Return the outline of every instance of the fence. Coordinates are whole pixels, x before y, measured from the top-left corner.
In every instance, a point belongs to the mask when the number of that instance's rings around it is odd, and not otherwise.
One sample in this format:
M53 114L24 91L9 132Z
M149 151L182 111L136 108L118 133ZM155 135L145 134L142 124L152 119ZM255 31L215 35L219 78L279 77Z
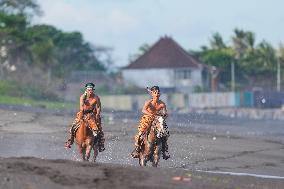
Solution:
M167 105L168 109L176 111L177 110L192 108L212 108L233 107L237 107L244 106L249 107L253 106L253 102L252 93L246 93L242 94L238 93L229 92L225 93L208 93L186 94L182 94L178 93L174 94L162 94L161 98ZM151 98L149 95L111 95L109 96L101 96L101 100L103 105L105 109L122 110L128 111L135 110L140 110L143 106L146 100Z
M168 110L176 111L190 109L223 108L249 107L262 108L277 108L281 107L284 103L284 93L272 92L249 92L227 92L205 93L183 94L179 93L167 94L162 94L161 99L166 103ZM101 97L103 108L111 110L121 110L126 111L141 110L146 100L150 99L150 95L106 95Z

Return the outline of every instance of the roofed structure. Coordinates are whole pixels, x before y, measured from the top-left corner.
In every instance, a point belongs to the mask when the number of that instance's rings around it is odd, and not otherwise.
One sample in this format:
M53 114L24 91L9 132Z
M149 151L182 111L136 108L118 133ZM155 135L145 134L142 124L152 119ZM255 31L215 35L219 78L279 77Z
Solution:
M161 68L185 68L183 67L199 68L203 66L199 61L190 54L187 52L178 44L171 38L166 36L167 37L163 37L158 41L145 53L133 62L128 65L123 69L140 69Z

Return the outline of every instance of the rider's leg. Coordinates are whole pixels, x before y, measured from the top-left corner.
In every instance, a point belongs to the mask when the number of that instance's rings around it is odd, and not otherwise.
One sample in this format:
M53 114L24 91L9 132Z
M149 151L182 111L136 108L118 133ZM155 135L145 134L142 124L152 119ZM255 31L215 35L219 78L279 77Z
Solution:
M65 144L66 149L67 148L71 148L71 146L74 142L74 133L75 135L74 130L74 126L73 124L69 131L69 138Z
M140 137L142 134L143 133L150 127L155 117L153 116L144 115L140 120L138 128L138 134L134 137L135 143L135 148L131 154L131 155L133 158L137 158L139 156L140 148Z
M169 160L170 156L168 153L168 146L167 141L168 137L163 137L162 140L162 151L163 159L167 160L168 158Z
M132 158L138 158L140 150L140 136L142 135L142 131L141 133L140 130L136 136L135 134L134 141L135 148L131 154Z
M71 148L71 146L74 142L75 132L75 127L79 122L81 118L81 112L78 112L76 115L76 116L69 131L69 138L67 142L65 143L65 147L67 148Z

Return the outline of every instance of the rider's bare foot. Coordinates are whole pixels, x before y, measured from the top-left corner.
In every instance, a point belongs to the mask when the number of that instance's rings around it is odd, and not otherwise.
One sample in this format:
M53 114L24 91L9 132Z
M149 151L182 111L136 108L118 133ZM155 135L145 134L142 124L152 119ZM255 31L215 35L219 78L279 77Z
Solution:
M68 140L65 144L64 148L65 147L66 148L71 148L71 144L72 145L70 140Z

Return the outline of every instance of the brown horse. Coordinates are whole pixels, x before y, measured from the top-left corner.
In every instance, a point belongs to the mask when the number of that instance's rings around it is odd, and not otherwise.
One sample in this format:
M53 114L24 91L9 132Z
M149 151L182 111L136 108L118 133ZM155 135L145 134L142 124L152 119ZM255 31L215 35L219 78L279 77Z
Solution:
M80 119L80 125L76 132L75 136L77 145L78 145L79 151L80 154L83 161L88 161L90 157L90 154L93 148L94 151L94 155L93 162L95 162L98 154L98 131L91 131L93 130L89 127L88 126L84 120L83 118L81 121Z
M166 126L165 119L161 116L156 116L151 126L148 131L144 134L142 136L141 143L141 147L139 155L139 162L140 166L146 166L147 162L151 161L153 167L157 167L160 159L162 147L162 141L168 131L166 130Z

